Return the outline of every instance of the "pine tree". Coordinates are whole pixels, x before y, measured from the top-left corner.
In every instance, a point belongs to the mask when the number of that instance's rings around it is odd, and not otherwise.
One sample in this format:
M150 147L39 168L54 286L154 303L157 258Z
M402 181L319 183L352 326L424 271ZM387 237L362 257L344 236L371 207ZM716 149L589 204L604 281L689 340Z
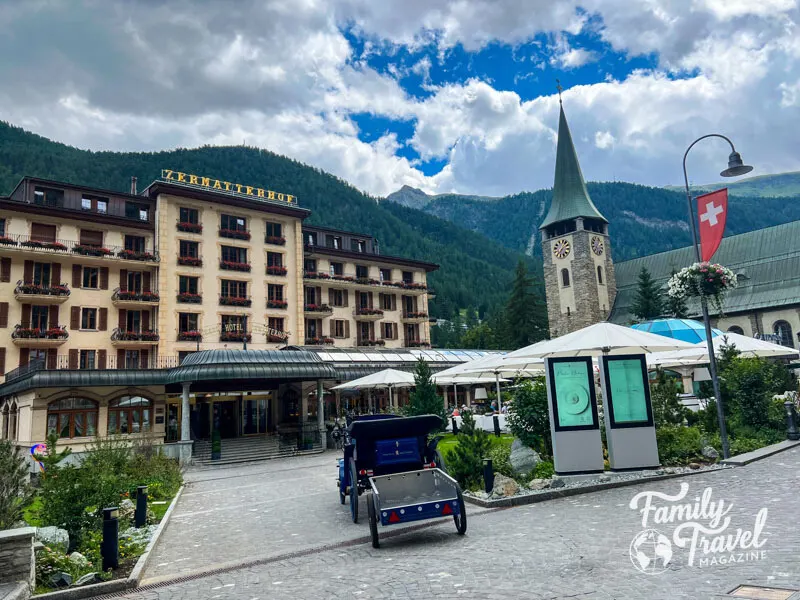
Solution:
M491 446L491 441L487 432L477 427L471 411L464 411L457 441L446 461L448 472L458 481L462 488L474 490L479 488L481 484L483 464L483 459L488 457Z
M688 315L688 310L685 302L685 298L681 297L675 297L667 295L666 305L667 313L675 318L686 318ZM676 271L674 268L671 273L673 277L676 273Z
M638 277L638 287L632 308L633 314L643 321L657 318L663 314L663 308L661 292L647 269L643 266Z
M22 519L24 508L33 496L32 490L28 483L28 469L25 457L18 447L11 444L10 440L0 440L0 493L0 530L11 529Z
M511 292L506 306L507 342L509 349L517 349L531 344L544 338L547 325L545 308L541 300L532 289L533 279L528 273L524 261L520 260L517 266Z
M446 421L443 398L438 395L436 384L431 380L432 372L430 366L424 360L420 359L417 363L414 374L415 384L415 389L410 395L409 403L405 406L403 411L406 416L426 415L430 414L439 416L442 421L442 429L444 429Z

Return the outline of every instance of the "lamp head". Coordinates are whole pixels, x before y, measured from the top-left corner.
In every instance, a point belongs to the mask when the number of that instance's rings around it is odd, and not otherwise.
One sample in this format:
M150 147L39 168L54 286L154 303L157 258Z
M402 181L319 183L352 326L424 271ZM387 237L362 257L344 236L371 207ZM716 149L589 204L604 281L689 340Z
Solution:
M744 165L741 157L739 153L734 151L729 155L728 168L724 170L719 174L723 177L733 177L746 174L752 171L753 167L749 165Z

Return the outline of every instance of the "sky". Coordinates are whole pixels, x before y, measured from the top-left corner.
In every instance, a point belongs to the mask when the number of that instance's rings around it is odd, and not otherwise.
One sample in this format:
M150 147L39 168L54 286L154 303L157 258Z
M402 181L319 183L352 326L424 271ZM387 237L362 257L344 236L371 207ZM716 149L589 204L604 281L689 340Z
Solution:
M681 162L685 149L696 137L713 132L729 135L755 175L800 170L800 11L797 0L266 0L255 1L149 0L0 0L0 119L68 145L95 150L151 151L181 147L245 144L264 148L331 172L372 195L384 196L407 184L430 193L460 193L498 196L552 187L558 113L557 79L563 88L563 103L586 180L625 181L655 186L682 184ZM695 183L718 181L730 150L721 140L706 140L693 149L689 159L690 180Z

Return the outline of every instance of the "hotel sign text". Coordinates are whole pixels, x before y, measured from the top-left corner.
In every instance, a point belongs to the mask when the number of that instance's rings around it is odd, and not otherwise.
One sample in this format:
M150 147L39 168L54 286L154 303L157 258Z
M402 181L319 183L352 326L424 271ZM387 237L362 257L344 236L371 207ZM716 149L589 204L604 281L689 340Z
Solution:
M162 180L175 182L206 189L215 190L232 193L252 198L282 202L293 204L297 204L297 197L292 195L272 191L217 179L214 179L172 170L162 169L161 174Z

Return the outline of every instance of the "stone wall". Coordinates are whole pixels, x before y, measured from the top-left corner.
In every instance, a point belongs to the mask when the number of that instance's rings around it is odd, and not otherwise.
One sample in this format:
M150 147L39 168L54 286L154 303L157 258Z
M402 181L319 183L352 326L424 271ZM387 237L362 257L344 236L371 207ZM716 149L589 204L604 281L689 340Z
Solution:
M34 535L36 530L32 527L23 528L0 531L0 584L24 582L33 589L35 581Z

